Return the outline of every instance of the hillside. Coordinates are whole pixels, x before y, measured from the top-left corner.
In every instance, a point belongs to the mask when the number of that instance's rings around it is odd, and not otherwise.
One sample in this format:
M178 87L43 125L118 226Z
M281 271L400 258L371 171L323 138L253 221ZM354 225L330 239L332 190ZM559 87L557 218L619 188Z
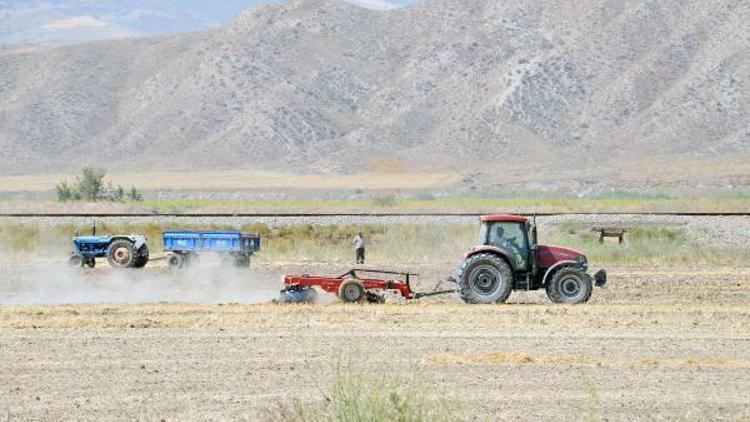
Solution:
M57 0L53 2L42 0L0 0L0 43L67 43L115 38L195 31L218 26L231 18L248 6L270 2L267 0L224 0L220 2L208 0L130 0L126 2L119 0Z
M517 2L432 0L399 9L375 11L334 0L301 0L249 9L228 24L210 32L52 47L0 46L0 175L74 170L85 162L103 163L112 169L254 168L304 172L348 173L368 169L433 171L437 168L457 170L472 178L544 188L549 179L614 185L693 184L750 184L750 95L748 89L750 34L745 30L750 4L742 0L698 1L624 1L592 0L573 2L522 0Z

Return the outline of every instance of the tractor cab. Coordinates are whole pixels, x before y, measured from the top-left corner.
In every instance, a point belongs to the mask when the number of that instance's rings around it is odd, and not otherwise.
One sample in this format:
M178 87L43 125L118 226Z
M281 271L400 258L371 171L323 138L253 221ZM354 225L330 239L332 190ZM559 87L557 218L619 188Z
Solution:
M481 220L479 244L500 249L507 254L515 271L525 272L532 270L534 265L533 252L536 243L535 228L525 217L501 214L483 216Z

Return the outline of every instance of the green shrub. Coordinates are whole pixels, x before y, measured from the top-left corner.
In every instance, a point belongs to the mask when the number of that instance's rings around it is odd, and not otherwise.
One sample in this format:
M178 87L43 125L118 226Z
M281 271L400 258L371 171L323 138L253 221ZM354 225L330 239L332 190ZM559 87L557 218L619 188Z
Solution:
M329 389L323 395L321 404L304 403L299 400L283 403L266 410L265 419L271 421L290 421L313 422L331 421L342 422L390 422L451 421L456 419L446 407L426 397L423 392L431 389L418 382L416 377L409 379L390 379L385 376L375 378L342 373L337 371Z
M131 186L131 190L127 193L127 197L132 201L142 201L142 196L134 186Z
M96 201L100 198L104 184L104 178L106 175L106 170L87 166L82 169L81 176L77 177L78 185L78 189L82 198L91 201Z
M399 202L395 195L385 195L383 196L377 196L372 199L373 204L380 207L392 207L397 206Z
M57 200L62 202L69 201L80 200L81 196L79 190L70 185L64 180L59 183L55 188Z
M105 188L104 178L107 170L87 166L82 169L81 175L76 178L77 182L75 186L69 184L65 180L56 185L55 190L57 200L61 202L68 201L76 201L85 200L94 202L103 199L118 202L124 201L126 197L132 201L142 201L142 196L134 186L126 193L122 186L113 189L110 182L108 188Z

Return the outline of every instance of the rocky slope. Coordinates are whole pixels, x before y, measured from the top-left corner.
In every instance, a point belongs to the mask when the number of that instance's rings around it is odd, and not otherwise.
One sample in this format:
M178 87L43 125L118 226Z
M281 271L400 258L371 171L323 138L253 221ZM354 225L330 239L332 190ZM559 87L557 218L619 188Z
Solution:
M741 0L700 1L596 0L573 2L522 0L518 2L433 0L394 10L371 10L335 0L299 0L247 10L229 24L209 32L153 38L101 42L61 47L0 47L0 165L2 174L71 170L86 162L104 163L111 168L259 167L300 171L350 172L365 168L453 169L466 173L468 178L510 179L542 187L550 177L590 183L651 183L665 174L663 183L747 183L750 172L750 96L748 88L750 32L745 30L750 4Z

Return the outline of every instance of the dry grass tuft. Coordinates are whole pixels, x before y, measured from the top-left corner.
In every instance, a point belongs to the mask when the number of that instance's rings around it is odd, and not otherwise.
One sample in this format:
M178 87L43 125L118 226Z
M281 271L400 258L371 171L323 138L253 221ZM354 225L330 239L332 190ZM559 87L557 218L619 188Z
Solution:
M649 356L645 357L596 357L581 355L552 356L548 355L534 355L513 351L495 351L484 353L443 353L430 356L425 360L428 365L543 365L558 366L581 365L612 366L651 366L680 367L685 366L733 368L750 368L750 359L741 359L721 357L692 357L682 358Z
M304 403L295 399L267 408L263 419L270 421L324 422L352 422L356 421L379 422L399 421L404 422L437 421L451 421L456 419L446 406L428 398L423 392L428 390L416 376L406 379L402 377L370 376L343 372L338 368L329 388L323 395L322 403Z

